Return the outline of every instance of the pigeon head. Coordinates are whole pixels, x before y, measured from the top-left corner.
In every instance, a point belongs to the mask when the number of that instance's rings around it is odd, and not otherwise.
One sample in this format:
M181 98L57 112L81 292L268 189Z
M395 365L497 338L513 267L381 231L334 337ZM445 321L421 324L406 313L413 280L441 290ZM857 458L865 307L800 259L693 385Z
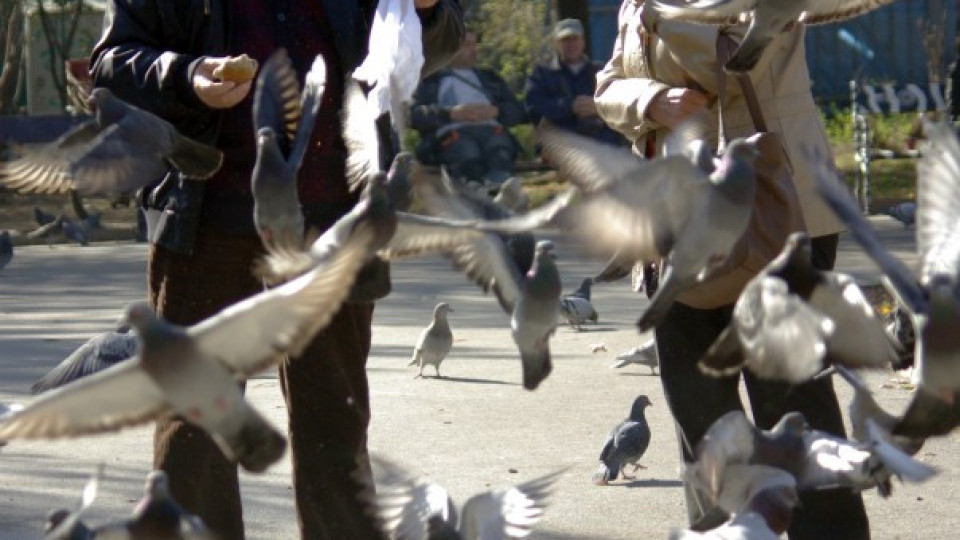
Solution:
M542 240L537 243L535 249L535 256L548 256L555 259L555 256L553 252L555 247L553 242L548 240Z
M802 436L804 432L809 429L808 423L802 413L798 412L789 412L784 415L777 424L773 427L771 431L778 434L789 434L798 436Z
M146 302L138 302L130 305L126 308L122 322L128 324L138 330L142 330L151 323L157 320L157 316L153 310Z
M274 129L270 127L261 127L257 132L257 143L258 147L263 147L269 144L276 144L277 137Z
M388 175L391 179L398 174L402 174L404 175L408 174L412 167L414 162L414 156L409 152L399 152L394 158L389 171Z
M931 317L943 316L945 320L950 320L957 309L957 304L956 285L953 279L946 274L937 274L930 279L927 285L927 291L929 296L930 304Z
M50 533L68 518L71 514L70 510L62 508L59 509L51 510L47 515L44 526L43 533Z
M637 418L641 418L646 407L653 405L649 398L645 395L639 395L634 401L632 405L629 417L632 419Z
M455 311L446 303L440 303L435 306L433 314L435 318L441 317L445 317L448 313L452 313Z
M153 498L167 498L169 493L168 479L167 474L161 470L154 470L149 473L146 479L145 488L145 494Z
M97 87L92 90L87 100L87 105L96 115L99 125L107 125L114 122L123 116L126 110L122 101L116 98L109 89Z

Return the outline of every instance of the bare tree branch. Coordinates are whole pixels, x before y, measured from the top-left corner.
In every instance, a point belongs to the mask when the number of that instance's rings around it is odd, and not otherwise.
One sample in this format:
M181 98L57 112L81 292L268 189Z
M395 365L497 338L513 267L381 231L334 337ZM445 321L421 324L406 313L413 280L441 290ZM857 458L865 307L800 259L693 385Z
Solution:
M23 13L19 0L3 1L0 5L0 12L3 16L0 20L8 20L4 34L3 47L3 69L0 73L0 114L11 114L15 112L17 92L19 86L23 53Z

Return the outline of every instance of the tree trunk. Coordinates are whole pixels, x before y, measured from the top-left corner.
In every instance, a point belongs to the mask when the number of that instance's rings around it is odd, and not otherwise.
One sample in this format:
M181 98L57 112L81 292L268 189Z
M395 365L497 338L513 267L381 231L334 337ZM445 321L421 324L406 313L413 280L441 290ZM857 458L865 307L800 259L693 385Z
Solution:
M7 20L6 30L4 35L3 48L3 68L0 74L0 114L12 114L16 112L16 100L20 79L21 67L23 56L23 15L19 0L0 3L0 20Z

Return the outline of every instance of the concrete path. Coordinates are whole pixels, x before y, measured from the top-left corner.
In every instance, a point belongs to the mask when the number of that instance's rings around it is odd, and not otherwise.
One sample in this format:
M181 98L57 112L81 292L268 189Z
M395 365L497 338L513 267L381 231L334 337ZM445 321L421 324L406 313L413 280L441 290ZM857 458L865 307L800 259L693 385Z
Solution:
M394 293L377 306L372 352L368 366L374 419L370 431L371 450L403 463L444 484L459 503L477 491L522 481L568 466L535 538L635 539L662 538L685 521L673 425L657 378L642 367L608 369L617 354L644 341L633 325L646 301L627 290L626 282L594 287L601 323L578 332L562 325L552 342L555 371L535 393L520 387L520 365L505 319L493 298L482 295L440 257L394 264ZM0 402L27 399L28 385L90 336L111 327L126 303L144 298L145 245L118 243L87 247L19 247L12 263L0 271ZM84 482L97 463L106 462L106 477L87 521L94 524L128 514L150 468L152 426L75 440L14 443L0 450L0 540L40 539L40 526L48 509L74 506ZM957 436L930 441L918 456L943 472L923 486L896 485L892 498L883 501L873 492L865 494L875 538L953 538L959 504L952 490L958 479ZM647 393L654 404L647 412L654 436L637 479L600 488L589 481L608 430L626 415L634 396ZM261 476L241 473L248 539L297 538L288 457ZM456 311L450 318L455 336L454 350L441 368L444 379L413 379L415 368L407 366L412 346L436 302L447 301ZM248 396L277 426L285 423L284 407L274 373L266 373L248 384ZM575 247L560 241L557 256L567 291L600 266L580 259ZM865 283L876 283L875 269L846 238L841 243L839 266ZM869 377L879 401L892 412L904 409L910 392L896 385L884 388L891 375L879 372ZM874 218L886 241L899 256L909 257L913 246L912 232L887 218ZM838 381L842 401L849 400L850 392ZM591 353L594 344L605 344L606 352Z

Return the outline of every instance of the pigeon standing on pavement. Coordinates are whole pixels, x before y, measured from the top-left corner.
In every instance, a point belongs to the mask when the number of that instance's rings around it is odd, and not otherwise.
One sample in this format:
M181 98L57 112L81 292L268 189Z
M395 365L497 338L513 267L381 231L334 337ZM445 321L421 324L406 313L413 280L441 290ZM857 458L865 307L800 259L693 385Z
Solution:
M308 147L326 83L326 66L321 55L317 56L305 78L304 89L301 96L297 75L285 49L279 48L272 54L259 71L254 97L253 116L257 142L257 157L251 176L251 187L254 199L254 223L267 250L297 249L303 244L304 222L297 189L298 174L303 157Z
M553 242L541 241L537 243L532 269L522 278L520 285L520 293L513 308L511 319L511 329L513 338L519 349L523 368L523 386L528 390L534 390L552 371L549 343L550 338L556 330L560 309L560 298L562 287L559 272L553 259Z
M598 320L598 314L591 301L591 286L593 282L592 278L585 278L574 292L561 298L560 305L560 310L563 317L567 320L569 325L580 331L581 325L588 321L596 323Z
M674 18L693 23L720 25L733 25L745 19L749 20L750 24L737 51L724 67L729 72L749 72L755 67L767 46L779 35L799 23L812 25L837 22L857 16L890 3L895 0L695 0L654 0L650 6L664 18Z
M891 217L902 223L905 228L915 225L916 220L917 206L916 202L907 201L886 208L880 211L880 213Z
M130 330L129 326L121 324L117 329L92 337L31 386L31 393L36 394L65 385L76 380L98 372L134 356L137 351L138 339L135 333Z
M62 220L62 232L64 237L76 243L81 246L85 246L89 245L89 241L87 235L79 224L73 221L65 216L61 216Z
M171 165L188 177L206 179L213 175L220 167L223 157L219 150L192 140L182 135L168 122L115 96L107 88L93 88L88 101L95 114L93 118L74 127L55 141L12 161L0 164L0 185L22 192L60 193L74 189L83 194L99 194L134 191L165 174Z
M606 485L622 474L625 479L633 479L624 472L624 468L629 464L633 465L634 472L640 468L644 468L639 461L649 446L651 434L644 412L646 407L652 405L647 395L640 395L634 400L628 417L616 425L608 436L600 453L601 464L593 476L593 482L597 485Z
M8 265L12 259L14 254L14 250L9 231L3 230L5 231L0 231L0 269L1 269Z
M446 316L453 311L447 303L440 303L435 306L431 323L422 332L414 349L410 365L419 365L419 370L416 378L423 378L423 370L425 365L433 365L436 371L436 376L440 378L439 366L451 349L453 342L453 336Z
M170 495L166 473L160 469L148 473L143 497L138 501L131 518L118 522L98 527L95 532L95 538L114 538L126 540L212 540L216 538L208 531L200 518L186 512Z
M659 364L659 359L655 340L651 339L639 346L632 348L616 357L617 362L610 366L612 368L620 368L632 364L637 364L646 366L650 368L652 374L656 375Z
M893 434L919 438L947 434L960 424L960 297L957 293L960 273L960 232L956 218L960 210L960 142L949 124L925 124L930 144L918 164L917 246L920 258L919 280L910 268L890 254L879 240L875 231L860 213L850 194L842 188L836 172L822 156L810 153L821 195L845 223L854 238L881 269L890 291L911 316L916 339L915 360L919 374L919 384L908 407Z
M53 214L46 212L38 207L34 207L33 210L34 221L38 226L42 226L52 222L58 217Z
M192 326L182 327L163 322L144 302L128 306L125 317L140 339L138 354L107 369L41 395L20 411L0 420L0 439L62 438L115 430L175 413L207 431L230 459L236 460L249 471L260 472L280 458L285 450L285 439L245 400L237 382L279 362L287 355L298 356L317 332L326 326L346 298L360 268L368 258L368 248L376 234L368 223L360 223L324 263L292 281L249 297Z
M488 540L527 537L543 515L553 485L563 471L554 472L514 486L487 491L470 497L462 507L460 516L446 489L434 482L414 476L402 467L383 458L372 456L371 460L374 470L375 494L367 501L387 538L393 539L460 540Z
M810 239L804 231L789 236L781 253L748 283L735 305L731 323L718 337L701 359L700 368L707 373L719 376L732 374L744 366L760 377L799 383L809 379L830 363L855 368L884 368L899 358L894 341L852 277L837 272L821 271L813 266Z

